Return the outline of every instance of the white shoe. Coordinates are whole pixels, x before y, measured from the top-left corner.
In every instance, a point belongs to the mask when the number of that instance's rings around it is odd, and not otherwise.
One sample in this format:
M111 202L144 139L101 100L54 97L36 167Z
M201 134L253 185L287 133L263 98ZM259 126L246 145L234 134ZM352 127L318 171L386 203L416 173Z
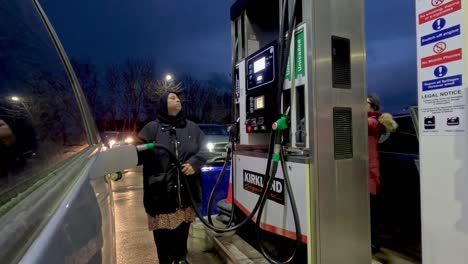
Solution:
M382 264L382 263L376 260L372 259L371 264Z

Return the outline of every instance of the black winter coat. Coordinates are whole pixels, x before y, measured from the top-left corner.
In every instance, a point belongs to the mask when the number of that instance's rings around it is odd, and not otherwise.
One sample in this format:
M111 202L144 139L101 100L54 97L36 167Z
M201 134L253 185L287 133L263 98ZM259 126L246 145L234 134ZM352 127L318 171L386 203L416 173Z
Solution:
M147 213L153 216L157 214L171 213L181 208L185 208L192 205L183 178L185 176L174 164L166 150L154 149L139 153L139 164L143 164L144 207ZM156 142L165 146L171 150L175 155L176 151L175 143L178 142L178 155L180 163L189 163L195 169L196 173L190 176L186 176L189 182L189 187L194 197L196 203L201 204L201 175L200 170L207 160L207 153L202 146L204 139L204 134L195 123L187 120L186 126L179 128L160 123L159 119L148 123L140 132L138 136L140 143Z

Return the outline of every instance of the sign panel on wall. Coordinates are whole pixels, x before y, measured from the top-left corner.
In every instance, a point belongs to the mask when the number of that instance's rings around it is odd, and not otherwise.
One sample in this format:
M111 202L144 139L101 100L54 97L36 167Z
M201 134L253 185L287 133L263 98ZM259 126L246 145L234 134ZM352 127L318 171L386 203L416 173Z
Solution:
M419 120L420 132L424 135L464 135L466 131L466 84L464 79L465 65L463 56L464 46L464 19L461 0L424 0L416 2L417 22L418 78L419 112Z

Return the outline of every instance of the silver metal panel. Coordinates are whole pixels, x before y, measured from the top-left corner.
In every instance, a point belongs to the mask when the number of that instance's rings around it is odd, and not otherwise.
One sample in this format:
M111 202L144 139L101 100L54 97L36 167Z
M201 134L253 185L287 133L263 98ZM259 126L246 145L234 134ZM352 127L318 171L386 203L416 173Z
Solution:
M241 14L240 16L233 21L231 21L231 36L235 36L231 38L231 47L232 59L233 61L236 57L239 61L240 60L244 58L244 55L243 44L245 37L242 33L242 26L243 28L242 22L242 18L245 14ZM237 38L238 47L237 50L237 54L235 54L236 48L236 36ZM236 32L236 26L237 28L237 35L235 34ZM234 62L237 63L238 61Z
M238 32L236 36L236 27L240 26L239 25L238 19L234 19L236 20L231 21L231 60L231 64L233 61L234 65L236 63L234 60L236 57L239 58L238 53L239 55L239 50L237 50L237 54L235 54L236 52L236 47L235 49L236 41L237 38L239 42L239 36Z
M239 128L240 144L247 144L248 142L248 135L246 132L246 124L245 126L246 118L246 92L245 71L245 60L242 60L237 66L239 69Z
M310 184L317 190L315 200L317 211L315 215L311 212L310 218L315 218L317 231L316 256L311 260L317 263L329 263L333 264L348 263L370 263L370 232L367 157L367 122L364 103L366 98L365 75L364 16L363 1L313 0L303 0L304 21L311 29L307 37L308 46L307 53L307 61L310 66L308 72L311 76L309 83L309 115L313 121L309 123L310 139L309 145L313 147L313 158L315 165L315 181ZM351 69L352 89L332 89L331 40L332 35L348 38L351 43ZM334 157L334 148L333 107L352 107L353 119L353 159L336 161ZM314 179L312 171L310 177Z
M245 33L246 42L247 48L246 46L247 54L244 56L248 57L249 56L276 39L278 32L270 29L263 28L256 24L252 22L247 13L244 13L245 28L246 32Z
M246 47L246 57L250 56L252 54L258 50L261 46L260 45L260 40L258 40L256 35L255 32L255 27L250 21L249 17L246 15L244 15L245 27Z

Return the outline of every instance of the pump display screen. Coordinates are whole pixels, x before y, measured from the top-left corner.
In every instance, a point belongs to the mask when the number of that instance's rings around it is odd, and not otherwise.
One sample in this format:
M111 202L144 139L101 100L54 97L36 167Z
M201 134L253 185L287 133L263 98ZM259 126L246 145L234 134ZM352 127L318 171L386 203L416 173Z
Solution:
M265 69L265 57L263 57L254 62L254 73L256 73L260 71Z
M263 109L264 107L264 96L259 96L254 99L255 102L254 106L254 110Z
M247 93L253 89L262 87L267 84L274 82L276 73L275 55L276 49L275 50L276 44L271 44L257 52L251 55L247 60L246 70L247 86Z

